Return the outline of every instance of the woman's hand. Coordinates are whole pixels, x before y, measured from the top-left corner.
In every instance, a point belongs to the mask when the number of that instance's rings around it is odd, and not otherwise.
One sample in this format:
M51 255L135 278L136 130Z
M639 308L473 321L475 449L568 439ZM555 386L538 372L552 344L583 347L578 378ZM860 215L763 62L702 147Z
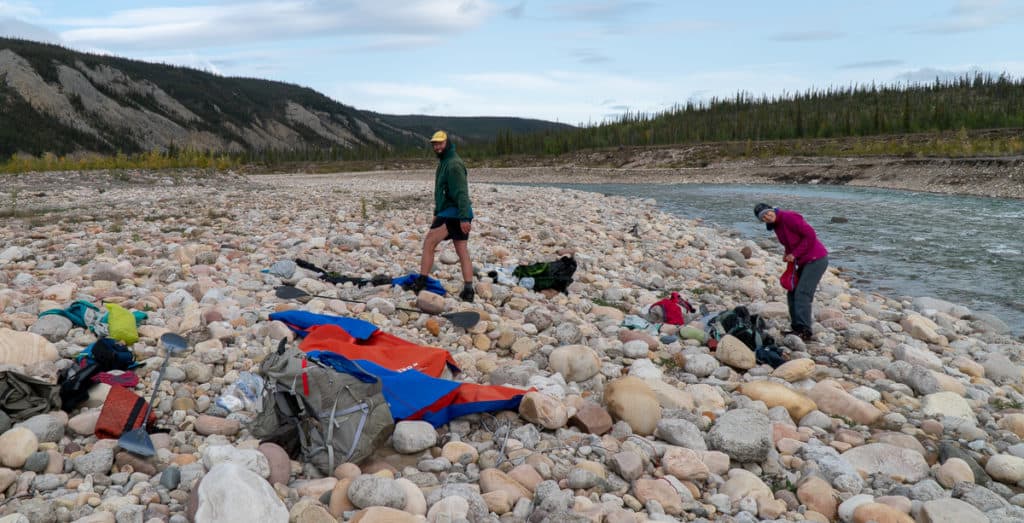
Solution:
M783 261L788 263L789 262L793 262L795 259L794 255L790 254L786 254L783 258Z
M463 221L461 222L460 223L460 227L463 234L469 234L472 226L470 221Z

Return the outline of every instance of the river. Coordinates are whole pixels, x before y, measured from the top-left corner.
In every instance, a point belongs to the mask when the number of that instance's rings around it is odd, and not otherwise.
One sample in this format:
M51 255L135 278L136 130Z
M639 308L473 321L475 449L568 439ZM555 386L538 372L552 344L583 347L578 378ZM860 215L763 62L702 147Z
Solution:
M949 195L841 186L789 185L724 185L702 184L658 185L620 184L532 184L567 188L617 195L656 199L661 209L685 218L702 218L710 224L737 231L745 238L774 240L774 235L755 219L752 209L759 201L801 213L816 230L829 251L831 265L842 267L858 288L880 292L888 296L935 297L995 315L1008 324L1016 336L1024 335L1024 202L1017 200ZM834 217L847 219L846 223L831 223Z

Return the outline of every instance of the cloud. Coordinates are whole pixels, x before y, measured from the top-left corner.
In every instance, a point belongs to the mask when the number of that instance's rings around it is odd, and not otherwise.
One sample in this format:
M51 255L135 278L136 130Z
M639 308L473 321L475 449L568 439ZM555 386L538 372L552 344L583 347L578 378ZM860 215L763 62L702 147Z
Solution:
M942 19L919 26L911 32L918 34L927 34L946 35L952 33L959 33L981 31L1004 24L1013 19L1019 19L1024 12L1020 7L1010 7L1002 0L958 0L950 10L948 15Z
M0 19L0 36L6 37L19 38L28 40L55 43L61 43L61 39L59 35L47 29L24 21L13 17L4 17Z
M772 40L783 42L803 42L818 41L833 40L841 38L845 36L843 32L824 30L819 30L815 31L801 31L787 32L777 33L768 37Z
M385 97L397 97L424 101L439 100L455 100L464 95L458 89L447 87L442 87L420 84L408 84L388 82L359 82L352 85L353 90Z
M455 79L461 83L465 83L485 88L496 88L533 91L545 91L560 88L562 83L541 74L510 72L498 72L494 73L480 73L455 75Z
M509 17L517 19L522 18L525 12L526 2L522 1L517 4L504 10L504 13Z
M443 40L439 35L393 35L373 38L366 44L355 46L354 49L361 51L388 51L412 49L423 47L439 43Z
M69 18L52 21L55 25L70 27L60 35L70 43L115 47L130 46L137 48L191 49L204 46L227 45L342 34L346 36L416 36L445 35L477 27L500 10L488 0L377 0L373 2L335 2L327 0L285 0L274 2L263 1L181 7L138 8L116 11L108 16L97 18Z
M576 49L571 51L571 55L575 57L580 62L586 64L597 64L610 62L611 58L596 49L590 48L583 49Z
M951 10L952 14L968 14L977 13L977 12L1000 7L1005 3L1004 0L957 0Z
M40 16L41 12L38 8L30 3L0 1L0 17L23 18L32 18Z
M998 73L994 74L990 72L984 71L979 67L973 66L959 69L950 69L950 70L926 67L902 73L895 76L894 80L898 82L917 83L928 83L933 82L937 79L944 82L965 77L973 77L979 74L986 74L998 77Z
M865 69L882 68L899 66L904 64L904 60L892 59L880 59L880 60L857 62L841 65L838 67L841 69Z
M615 0L607 0L599 2L562 3L553 7L554 11L562 16L578 20L614 21L628 15L653 7L655 3L647 1Z

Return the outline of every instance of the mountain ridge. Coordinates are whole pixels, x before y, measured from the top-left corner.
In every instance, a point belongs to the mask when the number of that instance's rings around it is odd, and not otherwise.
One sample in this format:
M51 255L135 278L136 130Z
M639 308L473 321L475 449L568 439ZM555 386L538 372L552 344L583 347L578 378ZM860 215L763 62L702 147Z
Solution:
M502 132L524 132L571 127L546 121L499 117L436 117L421 115L389 115L361 110L332 99L308 87L278 81L241 77L225 77L196 69L80 52L55 45L0 37L0 155L53 153L60 155L88 152L100 153L165 151L176 148L239 153L244 151L372 148L397 149L424 146L433 122L443 122L455 141L490 140Z

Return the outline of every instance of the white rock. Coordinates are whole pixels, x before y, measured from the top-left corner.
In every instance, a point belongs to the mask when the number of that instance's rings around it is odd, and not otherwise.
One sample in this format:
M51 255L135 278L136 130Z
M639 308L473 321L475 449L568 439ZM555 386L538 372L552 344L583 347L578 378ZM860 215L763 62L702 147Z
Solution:
M289 512L268 482L245 467L231 463L220 463L211 469L202 479L197 494L198 500L195 523L252 523L256 522L285 523L289 522Z
M437 431L430 423L423 421L401 421L396 424L392 437L392 444L395 450L403 454L412 454L423 451L436 445L437 441Z

